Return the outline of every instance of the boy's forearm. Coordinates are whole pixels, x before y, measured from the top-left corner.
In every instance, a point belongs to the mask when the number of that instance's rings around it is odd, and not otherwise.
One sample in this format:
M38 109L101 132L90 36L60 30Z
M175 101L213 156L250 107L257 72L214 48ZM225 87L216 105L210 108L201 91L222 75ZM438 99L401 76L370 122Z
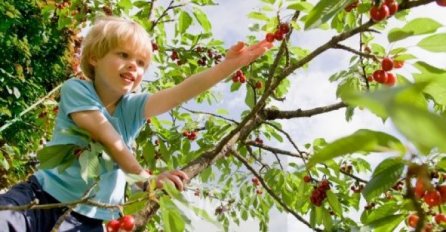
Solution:
M144 175L145 171L137 161L132 152L127 146L118 133L114 128L110 122L105 118L101 112L97 111L83 111L81 112L72 113L71 116L77 126L89 132L92 138L102 144L105 148L108 153L111 157L120 167L124 172L129 173L140 175Z
M213 67L191 76L178 85L177 87L182 89L184 91L179 91L178 96L178 101L181 103L190 99L207 90L221 81L240 68L238 64L228 61L224 61L220 63Z

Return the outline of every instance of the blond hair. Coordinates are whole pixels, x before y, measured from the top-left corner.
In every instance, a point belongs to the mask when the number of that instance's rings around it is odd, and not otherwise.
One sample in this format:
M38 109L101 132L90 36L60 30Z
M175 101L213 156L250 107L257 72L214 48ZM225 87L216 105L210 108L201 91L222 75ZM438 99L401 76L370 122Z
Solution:
M112 49L122 46L129 46L137 53L143 56L148 61L150 61L152 53L151 39L145 29L137 23L128 19L110 16L98 18L86 36L83 40L80 62L80 66L83 72L86 77L93 80L95 75L94 67L90 63L90 59L93 57L99 59L105 56Z

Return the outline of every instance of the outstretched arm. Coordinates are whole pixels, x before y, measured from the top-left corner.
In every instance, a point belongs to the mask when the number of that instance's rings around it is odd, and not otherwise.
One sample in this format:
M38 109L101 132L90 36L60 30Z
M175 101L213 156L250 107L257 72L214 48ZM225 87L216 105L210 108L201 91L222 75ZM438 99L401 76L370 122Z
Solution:
M262 41L254 45L248 47L243 42L239 42L228 50L225 60L221 63L211 68L197 74L193 75L174 87L160 91L149 98L145 106L145 116L148 118L165 112L196 96L201 93L210 88L240 68L249 64L259 57L263 55L267 50L273 46L272 43L266 41Z

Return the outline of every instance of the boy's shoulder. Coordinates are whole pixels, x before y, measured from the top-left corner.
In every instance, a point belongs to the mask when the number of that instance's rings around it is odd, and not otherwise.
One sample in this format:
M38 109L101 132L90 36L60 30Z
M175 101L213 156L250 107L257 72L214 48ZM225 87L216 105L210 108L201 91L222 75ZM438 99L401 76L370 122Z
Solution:
M81 91L90 91L94 90L93 84L92 81L88 80L83 80L76 78L70 78L63 83L62 90L63 91L67 89L83 92Z

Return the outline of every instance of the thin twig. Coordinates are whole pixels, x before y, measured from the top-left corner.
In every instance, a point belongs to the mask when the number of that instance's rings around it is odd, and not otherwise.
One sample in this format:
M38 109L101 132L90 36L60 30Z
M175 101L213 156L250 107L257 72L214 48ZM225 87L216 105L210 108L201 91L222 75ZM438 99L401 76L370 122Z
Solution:
M232 119L227 118L217 114L207 112L192 110L184 107L180 107L183 109L191 113L198 114L203 114L212 116L228 121L238 125L240 123Z
M256 172L254 168L250 166L248 162L237 153L236 151L232 150L232 152L233 156L237 158L239 161L243 163L248 170L250 170L253 175L258 179L262 186L275 201L283 208L288 212L293 215L296 219L300 221L309 227L317 231L322 231L322 230L315 228L312 227L308 221L307 221L295 211L288 207L288 205L284 203L266 183L260 175Z
M7 122L7 123L0 127L0 133L17 121L23 116L27 113L29 112L39 105L49 97L61 88L62 84L63 83L61 83L49 92L48 94L41 98L32 105L27 108L23 111L17 116L13 119Z

